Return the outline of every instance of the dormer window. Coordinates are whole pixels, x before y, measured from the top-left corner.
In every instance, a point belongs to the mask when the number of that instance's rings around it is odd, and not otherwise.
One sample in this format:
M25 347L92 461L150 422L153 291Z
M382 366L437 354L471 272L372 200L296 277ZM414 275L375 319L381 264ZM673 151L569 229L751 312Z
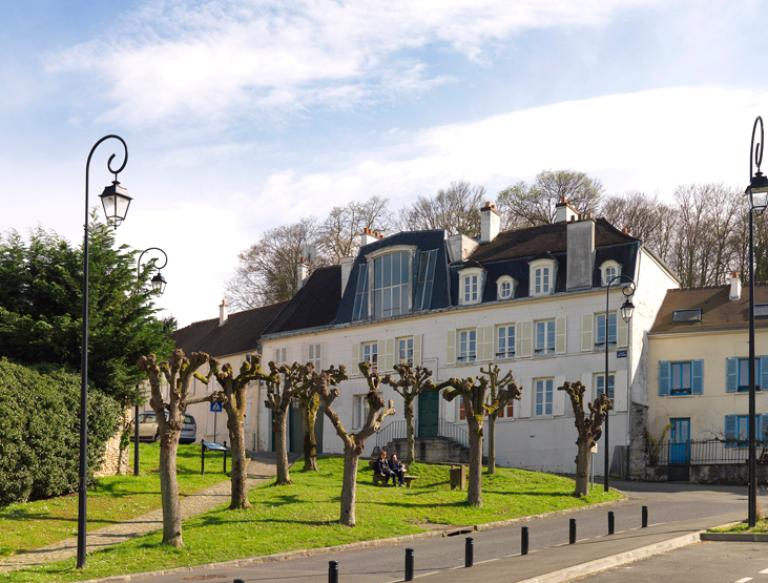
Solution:
M368 256L368 264L373 273L368 275L373 279L371 294L373 317L377 319L405 314L411 312L411 300L412 296L411 285L412 261L413 251L409 248L394 248L390 247Z
M553 294L555 285L555 261L552 259L539 259L529 263L530 273L530 296L539 296Z
M607 260L600 265L602 286L608 286L609 284L616 276L621 275L621 265L617 262L613 260Z
M482 268L477 267L473 268L467 268L460 271L459 301L461 305L470 305L480 303L482 298L483 272Z
M497 281L497 300L505 300L510 299L514 297L515 289L515 280L511 277L506 275L498 278Z

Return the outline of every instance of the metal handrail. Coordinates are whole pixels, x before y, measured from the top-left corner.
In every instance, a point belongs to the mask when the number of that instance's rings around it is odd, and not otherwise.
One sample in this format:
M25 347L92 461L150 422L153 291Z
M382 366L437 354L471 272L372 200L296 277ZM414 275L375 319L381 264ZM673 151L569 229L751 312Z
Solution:
M395 439L398 439L407 437L406 425L406 421L401 419L402 420L395 420L380 429L376 434L376 441L375 443L377 447L383 447Z
M649 465L655 466L680 465L729 464L742 464L746 462L748 446L747 440L729 440L713 439L715 440L685 441L665 441L647 449ZM758 459L768 458L768 441L763 442L757 441Z
M438 421L438 435L455 441L465 447L469 447L469 437L466 428L459 424L447 421L441 418Z

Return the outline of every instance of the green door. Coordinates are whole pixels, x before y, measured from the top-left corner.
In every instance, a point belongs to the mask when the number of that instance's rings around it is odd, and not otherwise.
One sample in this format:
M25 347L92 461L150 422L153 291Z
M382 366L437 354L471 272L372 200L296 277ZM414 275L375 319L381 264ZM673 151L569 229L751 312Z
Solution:
M440 396L438 392L434 391L430 391L421 394L419 397L418 408L418 433L419 437L438 437L439 400Z

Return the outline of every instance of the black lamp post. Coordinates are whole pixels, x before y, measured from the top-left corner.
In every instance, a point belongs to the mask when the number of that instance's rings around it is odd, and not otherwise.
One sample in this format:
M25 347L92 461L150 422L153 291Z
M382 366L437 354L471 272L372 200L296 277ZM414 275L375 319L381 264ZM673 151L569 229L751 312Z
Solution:
M154 247L150 247L141 252L137 261L137 281L140 281L140 274L143 255L149 252L156 251L163 255L163 264L154 266L158 271L150 280L152 291L159 295L163 295L167 283L160 270L166 267L168 260L166 252L160 248ZM139 476L140 472L139 465L140 456L139 439L139 413L140 385L136 384L136 393L134 417L134 476Z
M88 477L87 442L87 393L88 371L89 281L89 176L91 159L98 146L103 142L110 139L118 140L122 144L124 151L123 163L116 170L111 167L116 154L110 156L107 163L108 170L116 177L112 184L106 187L100 196L108 224L117 228L125 218L132 199L128 196L127 191L117 180L118 175L125 167L128 157L127 145L121 137L111 134L100 138L92 147L87 158L85 177L85 202L84 225L82 297L82 344L81 367L80 423L79 458L79 484L77 550L77 568L85 567L86 552L87 481Z
M605 355L604 392L606 396L609 396L609 332L609 306L610 290L612 285L617 282L623 282L627 284L622 287L622 292L626 298L620 309L622 319L628 324L632 317L634 310L634 305L630 299L635 290L635 281L628 275L619 274L611 278L606 284L606 305L604 327ZM606 412L603 431L604 441L604 491L609 492L610 451L609 442L609 412Z
M755 360L754 267L754 246L753 242L754 220L754 214L763 212L768 206L768 178L760 170L763 155L764 133L762 117L758 116L754 122L751 141L750 154L750 184L745 191L749 198L750 207L749 214L749 254L748 258L749 270L749 359L748 363L749 371L748 376L749 380L748 461L748 523L750 527L754 526L757 518L756 499L756 387ZM757 167L756 173L753 166Z

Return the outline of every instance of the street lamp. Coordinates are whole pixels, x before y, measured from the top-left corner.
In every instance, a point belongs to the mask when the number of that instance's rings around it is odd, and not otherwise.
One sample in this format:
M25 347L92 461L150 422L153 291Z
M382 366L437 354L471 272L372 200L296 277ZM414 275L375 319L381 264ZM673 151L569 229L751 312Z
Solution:
M77 545L77 568L85 567L86 553L87 480L88 476L87 443L87 408L89 309L89 178L91 159L98 146L105 141L111 139L117 140L123 145L124 155L122 163L116 170L111 167L116 154L111 155L107 162L107 168L115 178L112 185L107 186L100 196L108 223L116 227L125 219L131 199L126 190L117 180L118 175L125 167L128 157L127 145L121 137L110 133L98 140L91 149L87 158L85 177L85 197L82 293L82 339L81 372L80 413L78 520Z
M750 202L749 219L749 255L748 259L749 269L749 359L748 363L749 371L748 376L749 380L748 461L748 523L750 527L755 526L757 517L756 496L756 420L755 327L754 304L754 246L753 242L754 220L754 214L763 212L768 206L768 178L760 170L763 155L764 133L762 117L758 116L755 120L752 132L750 151L750 184L746 190ZM756 165L757 171L753 171Z
M609 341L609 308L610 290L612 285L617 282L623 282L626 284L621 288L625 299L619 311L623 320L628 324L633 316L634 308L631 298L635 290L635 284L634 279L627 275L619 274L612 277L606 284L606 306L604 322L605 360L605 368L603 385L604 393L609 398ZM606 411L604 425L604 491L608 493L609 489L610 452L609 443L609 411Z
M159 271L152 277L150 281L153 292L159 295L163 295L167 283L160 270L166 267L168 260L166 252L160 248L154 247L150 247L141 252L137 261L137 281L141 282L141 266L143 256L149 252L156 251L163 255L163 261L162 265L153 265ZM134 476L139 476L140 472L139 467L139 414L140 384L136 384L136 393L134 417ZM156 258L150 261L156 261Z

